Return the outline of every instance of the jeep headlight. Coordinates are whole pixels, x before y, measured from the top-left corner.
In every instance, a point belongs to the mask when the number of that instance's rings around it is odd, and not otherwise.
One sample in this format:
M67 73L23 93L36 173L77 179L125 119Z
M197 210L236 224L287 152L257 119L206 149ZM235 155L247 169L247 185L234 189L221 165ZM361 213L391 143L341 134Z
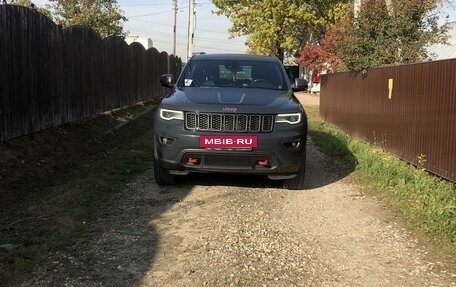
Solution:
M292 113L288 114L277 114L275 122L278 123L284 123L293 124L297 124L301 122L302 114L300 113Z
M180 120L184 120L184 115L183 111L172 110L166 109L160 109L160 118L164 120L174 120L172 119Z

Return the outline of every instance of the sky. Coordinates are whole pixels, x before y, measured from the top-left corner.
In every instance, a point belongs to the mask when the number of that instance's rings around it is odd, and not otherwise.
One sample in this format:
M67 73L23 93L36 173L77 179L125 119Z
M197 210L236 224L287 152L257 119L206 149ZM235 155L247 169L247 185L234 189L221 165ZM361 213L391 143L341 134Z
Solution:
M174 9L172 0L118 0L119 7L128 19L124 24L124 30L129 32L129 34L151 39L155 48L160 51L165 51L171 55L173 51L173 31ZM220 53L247 53L247 48L245 45L246 37L240 37L229 40L229 35L228 30L231 24L225 16L218 16L210 11L217 9L210 0L195 0L196 17L195 26L193 52ZM176 54L183 59L186 59L187 51L189 0L178 0L177 29L176 37L177 45ZM43 0L31 0L39 7L44 6L49 1Z
M124 24L124 30L128 31L131 35L135 35L146 38L151 38L154 46L157 50L166 52L172 55L173 49L173 21L174 17L173 0L118 0L119 7L128 19ZM210 0L195 0L196 7L196 19L193 50L195 52L218 53L244 53L248 51L245 45L246 37L238 37L230 40L228 30L231 25L230 21L224 16L218 16L210 11L217 10ZM186 59L187 51L187 28L189 9L189 0L178 0L177 29L177 49L176 54L183 59ZM444 19L447 14L448 16L447 21L456 21L456 0L449 0L453 3L441 9L441 15ZM32 0L37 6L42 7L49 1L43 0Z

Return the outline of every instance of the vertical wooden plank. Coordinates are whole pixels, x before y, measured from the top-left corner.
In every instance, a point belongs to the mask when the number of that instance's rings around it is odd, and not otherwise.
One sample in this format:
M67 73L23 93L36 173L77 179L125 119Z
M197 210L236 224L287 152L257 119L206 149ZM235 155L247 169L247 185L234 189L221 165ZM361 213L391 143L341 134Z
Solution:
M5 5L0 5L0 79L1 83L0 88L0 141L4 141L9 138L9 128L11 125L11 119L8 111L11 110L9 98L11 93L13 82L10 74L12 64L10 55L11 39L11 27L10 22L12 17L10 14L11 10Z
M171 72L177 76L181 69L175 67L176 58L165 53L159 53L154 47L147 52L136 44L130 48L121 37L109 37L103 40L89 27L75 26L62 30L45 16L30 8L12 5L0 5L0 78L2 82L0 86L0 141L5 141L9 139L38 131L53 126L91 116L110 109L133 105L140 101L158 99L161 91L158 81L160 74Z

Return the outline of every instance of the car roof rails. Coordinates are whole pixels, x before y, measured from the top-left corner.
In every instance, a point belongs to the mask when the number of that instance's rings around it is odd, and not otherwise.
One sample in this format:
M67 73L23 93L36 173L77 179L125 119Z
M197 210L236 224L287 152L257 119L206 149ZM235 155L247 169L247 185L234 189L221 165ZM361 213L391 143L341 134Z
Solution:
M193 51L192 56L190 59L196 56L200 55L204 55L207 53L205 52L194 52Z

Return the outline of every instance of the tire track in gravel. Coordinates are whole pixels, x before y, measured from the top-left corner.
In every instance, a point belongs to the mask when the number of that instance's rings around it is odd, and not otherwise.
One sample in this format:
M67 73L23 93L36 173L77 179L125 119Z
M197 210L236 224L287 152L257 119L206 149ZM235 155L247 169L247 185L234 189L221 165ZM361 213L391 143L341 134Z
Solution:
M153 182L152 169L135 179L123 193L111 201L105 215L93 229L93 234L66 253L50 254L49 262L33 272L35 277L21 286L162 286L166 287L195 286L405 286L456 286L456 276L443 270L443 264L429 255L429 251L403 229L399 218L375 197L365 194L362 187L354 184L348 175L335 172L335 164L309 142L307 154L307 189L300 191L283 190L278 184L263 177L214 175L190 175L173 187L160 187Z
M248 186L251 182L262 178L248 179L236 177L224 177L219 180L232 180L232 185L214 185L215 180L203 176L192 179L194 186L190 194L166 216L173 221L172 228L168 229L169 234L181 238L180 244L176 246L163 246L163 250L172 250L173 256L164 253L156 258L148 276L143 281L143 286L456 286L455 277L436 268L440 263L429 261L426 250L417 243L402 227L395 215L376 199L363 193L361 188L347 179L338 179L338 175L331 171L327 159L311 144L308 151L308 186L320 186L301 191L282 190L273 184L258 183L258 187ZM159 221L155 223L159 231L163 230ZM163 234L163 242L167 242L167 230Z
M327 158L310 144L308 150L308 189L300 191L283 190L277 184L261 177L219 176L196 175L188 177L175 187L160 187L152 182L152 170L133 181L122 195L118 196L94 230L93 237L84 240L69 253L50 254L49 263L34 271L34 278L21 286L264 286L456 286L455 277L447 273L435 271L439 263L427 260L426 250L421 247L398 224L394 215L376 199L362 193L362 189L347 179L341 179L330 169Z

